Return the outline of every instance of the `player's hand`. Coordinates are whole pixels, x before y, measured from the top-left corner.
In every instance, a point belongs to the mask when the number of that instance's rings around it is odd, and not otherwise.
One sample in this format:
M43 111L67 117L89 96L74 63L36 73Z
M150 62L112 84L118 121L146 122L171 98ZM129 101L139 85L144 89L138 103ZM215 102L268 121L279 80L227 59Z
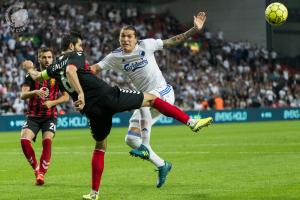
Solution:
M35 96L36 94L39 98L44 99L45 98L49 95L47 91L46 91L41 88L40 90L34 90Z
M48 109L49 109L54 106L53 101L46 101L42 104Z
M75 108L76 111L80 111L83 110L83 109L85 105L84 95L85 94L82 93L78 94L78 100L74 102Z
M23 69L27 70L25 71L29 71L33 69L34 69L34 67L33 62L29 60L25 60L22 64Z
M200 12L196 15L198 16L194 16L194 28L198 30L198 31L202 30L204 24L206 20L206 13L204 12Z

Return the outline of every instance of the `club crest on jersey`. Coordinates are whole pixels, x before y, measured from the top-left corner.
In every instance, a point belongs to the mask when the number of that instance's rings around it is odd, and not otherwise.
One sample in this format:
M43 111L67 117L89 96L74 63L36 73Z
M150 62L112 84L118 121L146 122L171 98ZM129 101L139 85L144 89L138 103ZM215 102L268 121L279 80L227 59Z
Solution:
M140 51L139 54L140 56L144 57L145 55L145 51Z
M55 79L53 78L51 79L50 80L50 85L52 88L55 84Z
M127 64L124 58L123 60L123 64L122 64L125 71L131 71L133 72L138 69L141 68L145 67L148 63L148 60L146 59L144 59L145 53L145 51L140 51L139 54L140 58L137 60L129 62L127 60Z

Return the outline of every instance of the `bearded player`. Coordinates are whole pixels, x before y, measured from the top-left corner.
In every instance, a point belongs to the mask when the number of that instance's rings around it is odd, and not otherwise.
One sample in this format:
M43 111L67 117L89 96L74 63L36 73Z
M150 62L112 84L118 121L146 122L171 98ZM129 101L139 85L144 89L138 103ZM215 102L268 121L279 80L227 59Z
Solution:
M57 114L58 116L56 105L69 101L69 95L65 92L63 88L59 88L58 83L55 79L45 80L41 82L35 81L27 74L23 85L22 86L21 99L25 100L29 98L28 106L27 117L22 129L20 139L23 152L26 158L33 169L36 177L36 185L44 185L44 177L50 164L52 141L56 131ZM46 69L49 65L53 63L53 50L45 47L38 50L38 59L41 71ZM34 142L40 129L42 132L42 146L43 148L39 165L36 159L35 152L31 144L32 140ZM62 96L58 97L60 90L62 92Z

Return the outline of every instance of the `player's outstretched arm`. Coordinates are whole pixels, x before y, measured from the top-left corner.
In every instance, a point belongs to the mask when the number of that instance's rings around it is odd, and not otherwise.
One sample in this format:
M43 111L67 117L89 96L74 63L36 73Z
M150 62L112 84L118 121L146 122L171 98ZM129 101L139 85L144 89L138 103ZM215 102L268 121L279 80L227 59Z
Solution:
M183 33L170 38L165 40L163 40L163 46L165 47L169 47L177 45L185 41L192 36L197 33L201 31L206 20L206 13L204 12L200 12L196 15L198 16L194 16L194 26L190 29L187 31Z
M91 71L95 74L98 74L101 70L100 71L100 66L97 62L96 64L90 66Z
M25 60L22 64L23 69L25 69L29 74L34 81L43 80L42 73L38 71L34 68L33 62L29 60Z

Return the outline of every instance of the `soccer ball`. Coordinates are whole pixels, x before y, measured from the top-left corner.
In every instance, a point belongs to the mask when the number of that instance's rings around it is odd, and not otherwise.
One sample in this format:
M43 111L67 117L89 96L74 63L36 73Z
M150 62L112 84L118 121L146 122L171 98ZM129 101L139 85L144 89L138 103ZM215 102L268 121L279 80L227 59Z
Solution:
M288 16L288 11L286 7L281 3L275 2L277 3L272 3L266 8L265 13L265 17L268 23L274 26L278 26L284 23L286 20Z

